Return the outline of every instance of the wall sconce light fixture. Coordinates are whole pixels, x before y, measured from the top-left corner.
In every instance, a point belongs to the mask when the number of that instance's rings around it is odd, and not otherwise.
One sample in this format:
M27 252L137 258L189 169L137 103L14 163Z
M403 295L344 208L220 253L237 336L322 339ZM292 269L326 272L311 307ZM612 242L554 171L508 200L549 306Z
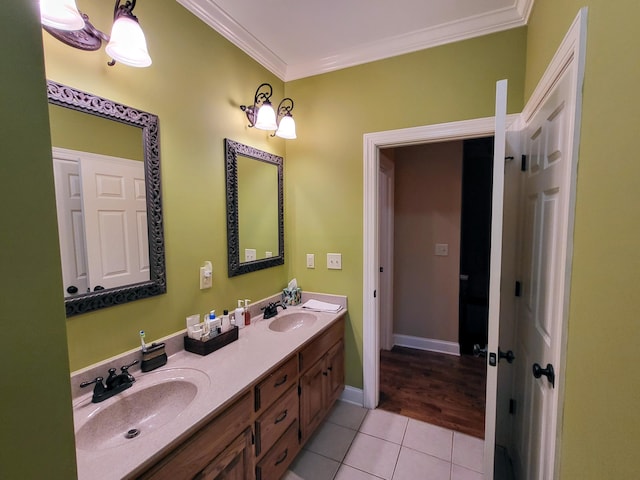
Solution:
M271 84L263 83L258 87L254 96L254 100L253 105L247 106L241 104L240 108L246 115L249 122L249 127L253 127L264 130L276 131L270 136L277 136L287 139L296 139L295 122L291 113L294 107L294 101L290 98L284 98L279 104L276 111L271 104L270 99L273 92Z
M114 13L114 20L110 37L97 29L90 23L88 15L78 11L75 0L40 0L41 22L44 29L54 37L66 44L79 49L90 51L98 50L102 45L103 41L108 42L105 50L113 60L107 63L112 67L117 61L130 66L139 67L146 67L151 65L152 61L148 53L145 37L137 18L132 12L136 4L136 0L127 0L122 5L120 0L115 0Z

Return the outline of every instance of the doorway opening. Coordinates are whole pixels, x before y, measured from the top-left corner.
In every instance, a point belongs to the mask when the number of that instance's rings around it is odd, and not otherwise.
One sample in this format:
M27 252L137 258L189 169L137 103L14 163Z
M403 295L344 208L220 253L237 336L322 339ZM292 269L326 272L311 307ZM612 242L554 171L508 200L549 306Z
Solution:
M488 292L489 241L491 226L491 194L493 151L493 137L486 137L380 149L380 228L380 408L479 438L484 438L486 372L484 360L472 356L474 343L486 344ZM470 342L461 356L462 339ZM459 280L461 272L466 272L467 281ZM469 291L470 275L473 290Z

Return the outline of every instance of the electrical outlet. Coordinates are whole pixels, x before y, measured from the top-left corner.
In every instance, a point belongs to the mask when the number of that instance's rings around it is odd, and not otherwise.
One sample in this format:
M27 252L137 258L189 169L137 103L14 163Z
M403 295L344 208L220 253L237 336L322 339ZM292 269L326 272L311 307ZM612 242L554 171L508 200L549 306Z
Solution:
M265 254L265 258L269 258L273 257L273 252L269 251L266 251Z
M245 249L245 262L254 261L256 260L257 256L257 254L256 249L247 249L249 248Z
M332 269L341 270L342 268L342 263L341 254L339 253L327 253L327 269Z
M315 254L306 254L306 267L310 269L314 269L315 267Z
M200 289L207 289L212 287L212 265L210 261L204 262L204 266L200 267Z

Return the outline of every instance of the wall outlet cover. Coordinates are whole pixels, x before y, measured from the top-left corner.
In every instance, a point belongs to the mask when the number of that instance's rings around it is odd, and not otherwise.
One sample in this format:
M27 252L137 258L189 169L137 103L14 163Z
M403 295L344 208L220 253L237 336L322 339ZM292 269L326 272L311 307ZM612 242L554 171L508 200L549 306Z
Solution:
M332 269L341 270L342 268L342 261L341 254L339 253L327 253L327 269Z

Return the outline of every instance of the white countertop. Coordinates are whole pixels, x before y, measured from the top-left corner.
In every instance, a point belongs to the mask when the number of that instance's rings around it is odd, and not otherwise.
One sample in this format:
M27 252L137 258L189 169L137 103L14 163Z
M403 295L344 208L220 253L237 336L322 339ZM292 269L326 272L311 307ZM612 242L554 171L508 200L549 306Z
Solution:
M101 403L91 404L92 391L74 398L74 417L86 414L86 408L95 410L92 415L127 396L135 394L137 386L141 388L153 378L159 378L158 373L174 369L194 369L204 373L210 380L202 385L196 397L177 418L146 433L142 427L139 436L113 447L94 450L76 449L79 480L121 479L132 473L175 442L196 430L220 407L247 389L250 385L291 354L346 313L346 309L341 310L338 314L314 312L318 319L313 325L283 333L271 331L267 326L271 321L284 315L303 310L298 306L288 308L273 319L263 320L257 316L255 323L239 330L239 339L206 356L202 356L182 350L170 356L167 365L149 373L133 372L137 380L131 388ZM78 418L74 418L77 433L81 422ZM160 374L167 376L170 372Z

